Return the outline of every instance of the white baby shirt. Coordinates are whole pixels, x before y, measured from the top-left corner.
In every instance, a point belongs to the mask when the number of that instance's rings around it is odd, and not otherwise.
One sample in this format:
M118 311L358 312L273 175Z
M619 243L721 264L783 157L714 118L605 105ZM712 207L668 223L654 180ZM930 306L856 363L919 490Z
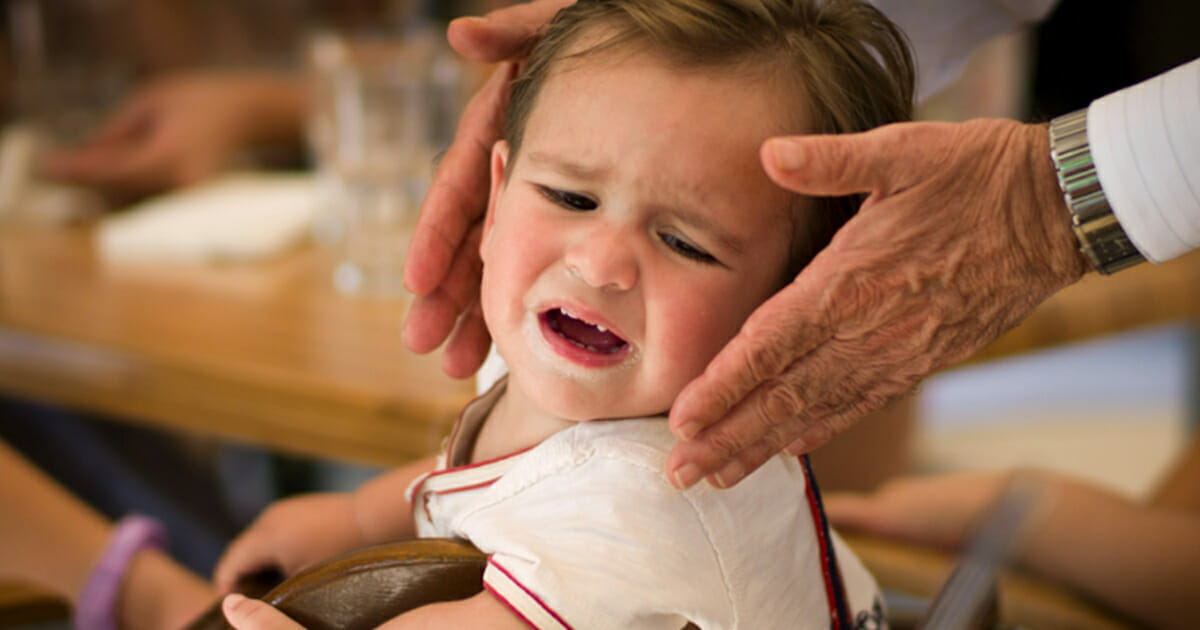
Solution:
M671 486L663 473L667 454L675 441L664 418L584 422L556 434L530 449L489 461L467 464L479 428L503 388L503 383L465 409L435 472L416 481L409 490L420 537L464 537L489 556L483 585L534 628L680 629L690 621L703 629L831 628L831 613L843 601L850 618L843 628L884 628L882 607L875 582L844 543L822 526L818 498L809 489L804 465L797 458L777 456L734 488L718 491L702 483L682 493Z

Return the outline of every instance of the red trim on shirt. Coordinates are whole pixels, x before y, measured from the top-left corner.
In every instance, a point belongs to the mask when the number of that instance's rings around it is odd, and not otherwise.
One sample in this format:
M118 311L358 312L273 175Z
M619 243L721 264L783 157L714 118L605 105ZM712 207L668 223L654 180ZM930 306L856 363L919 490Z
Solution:
M479 462L474 462L451 468L447 457L447 468L430 472L429 477L438 476L454 472L459 472L485 466L518 456L536 447L538 445L535 444L510 453ZM449 450L446 454L449 455Z
M447 474L460 472L475 468L479 468L510 458L523 454L537 446L533 445L506 455L479 462L456 467L452 467L428 472L415 489L414 499L422 494L425 486L431 478ZM471 484L430 491L434 494L442 495L481 488L495 483L503 475L498 475L492 479Z
M845 621L840 619L837 613L837 606L830 568L831 564L828 542L821 524L821 514L812 487L812 480L806 477L805 490L812 517L821 557L821 566L831 621L831 628L835 630L842 628Z
M537 626L527 617L513 604L501 594L488 584L484 583L484 588L504 606L510 610L510 611L529 627L538 630Z
M567 622L536 595L526 587L518 580L506 569L495 560L494 555L489 556L488 562L507 577L514 584L524 592L548 614L560 623L564 628L573 629Z
M490 486L500 479L500 477L496 477L491 479L469 485L441 490L432 490L430 494L443 495L472 490Z

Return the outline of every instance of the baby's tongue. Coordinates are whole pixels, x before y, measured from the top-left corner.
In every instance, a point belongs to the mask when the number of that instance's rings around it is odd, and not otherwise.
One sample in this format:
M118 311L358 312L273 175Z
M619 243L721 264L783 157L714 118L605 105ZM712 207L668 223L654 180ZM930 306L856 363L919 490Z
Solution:
M626 342L618 336L606 330L602 331L597 327L567 315L560 310L556 310L552 315L558 331L565 337L579 344L592 347L601 352L610 353L615 352L625 346Z

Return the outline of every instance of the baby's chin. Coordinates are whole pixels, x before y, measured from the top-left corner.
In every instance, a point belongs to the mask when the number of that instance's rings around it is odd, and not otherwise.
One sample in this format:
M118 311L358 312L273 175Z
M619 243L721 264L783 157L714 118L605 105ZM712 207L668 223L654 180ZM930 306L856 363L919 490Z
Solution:
M614 396L609 392L597 392L581 387L579 391L570 392L559 389L555 392L538 392L531 396L533 403L551 415L567 422L579 422L650 417L666 415L669 410L669 403L657 400L649 401L614 400Z

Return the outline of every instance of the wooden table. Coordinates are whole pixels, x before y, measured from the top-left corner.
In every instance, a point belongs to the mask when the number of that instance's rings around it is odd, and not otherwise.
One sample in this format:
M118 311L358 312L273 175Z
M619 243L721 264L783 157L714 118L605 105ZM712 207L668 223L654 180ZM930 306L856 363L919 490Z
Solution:
M338 293L330 283L331 253L312 245L264 263L214 266L107 264L95 255L90 227L65 228L0 228L0 391L160 426L248 441L287 451L384 465L395 464L434 450L473 388L469 382L453 381L440 372L440 355L416 356L403 348L399 335L406 305L399 301L347 297ZM1092 274L1042 305L1026 321L981 351L973 360L981 361L1160 322L1200 316L1200 251L1160 266L1144 265L1107 278Z
M416 356L402 347L400 333L406 305L401 301L347 297L336 292L330 280L331 253L312 245L263 263L211 267L105 263L96 255L89 226L66 228L0 228L0 391L168 428L243 440L286 451L385 465L399 463L434 451L473 389L470 381L452 381L440 371L440 355Z

